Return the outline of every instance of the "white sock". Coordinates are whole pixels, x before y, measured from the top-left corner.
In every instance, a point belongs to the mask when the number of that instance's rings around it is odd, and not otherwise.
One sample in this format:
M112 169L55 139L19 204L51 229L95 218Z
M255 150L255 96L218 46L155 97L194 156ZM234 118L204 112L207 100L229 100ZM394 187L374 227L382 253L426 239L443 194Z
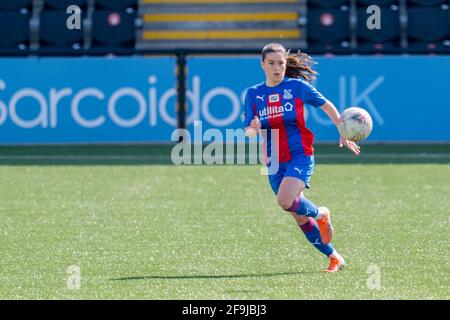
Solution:
M339 260L343 266L344 264L345 266L345 261L343 257L335 250L334 250L332 254L329 256L332 256L338 259L339 259Z
M324 208L322 207L318 207L318 213L316 217L315 216L315 220L317 220L321 218L322 218L324 212Z

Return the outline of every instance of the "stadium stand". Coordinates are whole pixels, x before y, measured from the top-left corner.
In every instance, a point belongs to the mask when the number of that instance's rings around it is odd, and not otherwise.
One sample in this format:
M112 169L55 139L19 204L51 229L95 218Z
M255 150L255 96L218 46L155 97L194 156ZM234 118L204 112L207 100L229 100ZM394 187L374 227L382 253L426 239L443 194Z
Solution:
M382 28L378 29L369 29L367 26L367 20L369 16L366 5L361 6L356 8L357 16L357 26L356 30L357 42L357 53L399 53L402 51L401 40L402 30L401 30L399 1L378 1L378 5L380 5L381 19ZM361 4L368 1L360 1Z
M33 4L33 1L31 0L1 0L0 3L0 10L12 10L25 8L27 9L31 9Z
M25 8L21 8L20 10L0 11L0 53L6 55L27 55L30 43L30 11Z
M269 42L280 42L289 47L297 48L304 45L303 29L299 24L300 17L304 15L305 1L297 0L244 0L240 1L232 0L188 0L184 1L174 0L141 0L140 12L143 17L144 28L139 34L139 48L157 48L174 49L181 48L199 48L212 47L225 49L230 48L255 49L261 47Z
M118 10L122 10L131 9L136 10L138 6L138 1L136 0L96 0L95 3L96 8L103 9Z
M317 7L322 8L334 8L338 7L342 5L350 6L351 5L351 1L349 0L336 0L332 1L314 0L308 0L307 3L308 7L311 8Z
M59 26L66 24L67 14L65 10L43 10L40 14L40 25L39 29L40 47L41 52L55 53L59 52L69 54L81 50L83 47L84 35L82 29L69 30L68 28L62 28ZM86 18L85 12L82 12L82 19Z
M408 25L407 30L409 45L409 51L415 53L438 52L448 52L450 48L450 29L449 6L444 4L445 5L431 6L412 6L408 8ZM424 23L425 20L428 23Z
M87 0L45 0L43 1L44 7L44 9L55 9L64 10L64 12L68 6L74 5L78 6L82 10L86 10L87 6Z
M121 54L153 52L220 50L255 52L269 42L279 42L291 49L305 49L314 54L332 53L337 54L389 54L408 53L429 54L450 52L450 0L235 0L0 0L0 55L47 54ZM82 13L82 30L69 30L66 26L67 8L70 4L79 6ZM366 23L370 14L366 10L369 5L378 5L381 11L381 29L368 29Z
M356 5L361 7L363 6L368 7L366 6L376 5L381 7L385 7L391 5L400 5L399 0L357 0L356 3Z
M445 0L408 0L410 4L415 5L432 6L443 4L445 4L449 1Z
M307 34L308 50L312 52L340 53L349 52L350 48L351 35L350 24L350 7L343 5L335 8L312 8L308 9L307 22Z
M114 10L95 10L93 17L93 26L92 31L93 37L92 48L109 48L116 52L135 48L135 21L136 15L134 10L130 11Z

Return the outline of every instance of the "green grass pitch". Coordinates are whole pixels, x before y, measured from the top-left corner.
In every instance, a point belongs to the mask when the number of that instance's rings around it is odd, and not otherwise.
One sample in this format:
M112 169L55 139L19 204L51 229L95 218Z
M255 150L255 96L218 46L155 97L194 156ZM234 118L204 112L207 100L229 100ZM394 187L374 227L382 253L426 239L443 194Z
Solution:
M316 170L307 196L316 203L330 207L336 232L333 244L347 260L347 268L334 275L322 273L328 260L309 244L291 217L278 208L266 177L259 175L259 165L174 166L152 152L167 156L167 147L30 147L0 147L0 256L0 299L449 299L450 249L450 149L448 145L436 146L428 157L424 146L363 147L364 157L355 159L333 146L318 146ZM79 290L72 287L70 266L78 266L80 273Z

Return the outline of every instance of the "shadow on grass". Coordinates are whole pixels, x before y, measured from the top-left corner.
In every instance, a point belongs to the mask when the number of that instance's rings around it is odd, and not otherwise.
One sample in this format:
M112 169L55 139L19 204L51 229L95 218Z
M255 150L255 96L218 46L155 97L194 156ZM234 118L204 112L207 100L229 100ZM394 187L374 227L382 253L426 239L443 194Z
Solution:
M248 274L214 275L190 275L168 276L155 275L153 276L137 276L118 278L111 279L109 280L116 281L144 280L152 280L156 279L163 280L171 280L194 279L219 279L242 278L250 278L269 277L273 277L291 275L298 275L310 273L317 273L315 272L311 272L299 271L297 272L270 273L252 274Z
M240 294L253 293L257 293L262 291L260 290L226 290L223 292L230 294Z

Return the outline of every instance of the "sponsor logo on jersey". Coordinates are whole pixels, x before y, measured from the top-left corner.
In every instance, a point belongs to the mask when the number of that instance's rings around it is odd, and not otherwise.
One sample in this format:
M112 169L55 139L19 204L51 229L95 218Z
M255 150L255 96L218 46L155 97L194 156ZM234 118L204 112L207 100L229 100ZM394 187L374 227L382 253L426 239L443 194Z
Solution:
M284 114L285 111L288 112L293 110L293 104L292 104L288 102L283 105L279 106L272 106L264 107L263 109L259 110L259 116L263 118L268 117L270 117L276 115L280 115Z
M271 94L273 95L269 95L269 102L272 103L279 102L279 94Z
M284 104L284 107L285 111L292 111L293 107L293 104L289 102L288 102Z
M280 115L284 113L284 107L282 106L269 106L271 107L266 107L259 111L259 116L262 117L267 117L275 115L280 114Z

